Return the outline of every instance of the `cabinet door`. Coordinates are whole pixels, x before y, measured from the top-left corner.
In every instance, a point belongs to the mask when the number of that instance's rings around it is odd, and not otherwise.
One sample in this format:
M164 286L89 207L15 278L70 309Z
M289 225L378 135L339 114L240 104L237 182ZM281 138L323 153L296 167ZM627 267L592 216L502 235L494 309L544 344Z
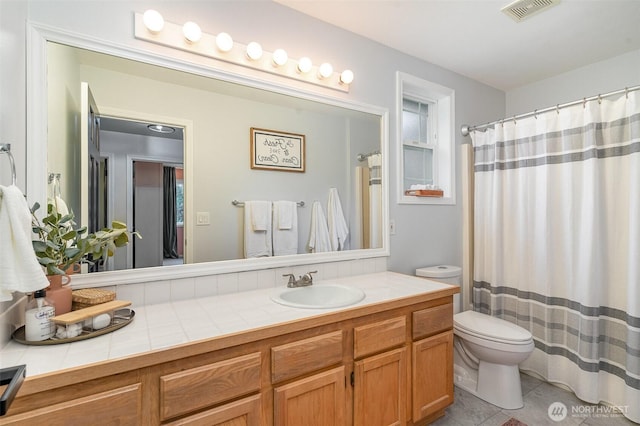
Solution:
M354 426L375 426L402 425L406 424L407 402L407 381L406 348L401 348L378 355L366 358L355 363L354 392Z
M345 368L343 366L302 379L293 382L274 389L274 425L301 426L341 426L346 424L345 413L346 409L345 386Z
M215 408L168 424L167 426L189 425L190 426L260 426L261 406L260 394L250 397Z
M412 415L415 422L439 411L444 409L454 401L453 369L453 331L449 331L413 343L412 393L413 410Z

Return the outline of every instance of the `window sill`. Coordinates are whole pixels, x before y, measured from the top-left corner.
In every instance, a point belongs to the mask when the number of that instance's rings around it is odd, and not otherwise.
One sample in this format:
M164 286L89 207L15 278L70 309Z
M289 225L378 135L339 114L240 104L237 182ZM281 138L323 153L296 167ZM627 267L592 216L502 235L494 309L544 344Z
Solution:
M407 196L403 195L399 197L398 204L419 205L455 205L456 203L455 197L450 196L438 197L427 197Z

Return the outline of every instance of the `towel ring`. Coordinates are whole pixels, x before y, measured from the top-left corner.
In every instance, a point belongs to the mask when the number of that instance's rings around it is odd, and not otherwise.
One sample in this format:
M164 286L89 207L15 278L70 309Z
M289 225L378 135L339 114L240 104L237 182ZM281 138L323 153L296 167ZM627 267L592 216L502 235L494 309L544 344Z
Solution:
M15 163L14 158L10 150L11 145L9 144L0 144L0 153L5 153L8 157L10 163L12 182L13 185L16 185L16 174Z

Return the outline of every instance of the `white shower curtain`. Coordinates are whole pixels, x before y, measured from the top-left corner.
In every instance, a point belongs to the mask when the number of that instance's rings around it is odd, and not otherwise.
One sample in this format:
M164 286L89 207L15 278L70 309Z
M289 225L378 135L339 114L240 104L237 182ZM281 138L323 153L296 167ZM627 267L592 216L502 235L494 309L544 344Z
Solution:
M381 174L382 154L372 154L368 157L369 179L370 231L370 248L382 248L382 178Z
M535 352L520 368L536 372L547 379L570 387L581 400L593 403L604 402L616 405L624 416L640 423L640 93L636 90L613 100L591 101L517 121L507 120L484 132L473 132L475 181L474 190L474 309L506 319L531 331L535 341Z

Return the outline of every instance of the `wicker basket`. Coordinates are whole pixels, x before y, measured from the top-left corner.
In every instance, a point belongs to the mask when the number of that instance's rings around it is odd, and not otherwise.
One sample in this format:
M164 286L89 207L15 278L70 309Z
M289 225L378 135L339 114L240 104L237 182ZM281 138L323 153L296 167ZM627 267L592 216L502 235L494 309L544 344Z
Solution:
M72 310L76 310L115 300L116 293L112 291L100 289L87 288L85 289L74 290L72 293Z

